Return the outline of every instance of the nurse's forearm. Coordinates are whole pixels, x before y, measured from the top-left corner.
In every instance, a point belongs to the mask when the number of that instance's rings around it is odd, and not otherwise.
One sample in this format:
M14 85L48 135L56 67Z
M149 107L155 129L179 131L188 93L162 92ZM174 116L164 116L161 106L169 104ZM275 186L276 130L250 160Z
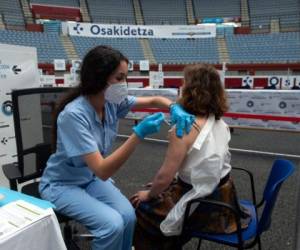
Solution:
M100 166L97 168L96 175L103 180L106 180L116 173L116 172L126 161L130 156L140 142L140 139L133 133L122 145L111 154L102 161Z
M171 100L165 97L161 96L155 96L151 97L137 97L137 100L133 108L169 108L170 104L173 103Z
M155 97L154 98L152 107L153 106L159 108L169 108L170 104L174 103L169 99L165 97L159 96Z

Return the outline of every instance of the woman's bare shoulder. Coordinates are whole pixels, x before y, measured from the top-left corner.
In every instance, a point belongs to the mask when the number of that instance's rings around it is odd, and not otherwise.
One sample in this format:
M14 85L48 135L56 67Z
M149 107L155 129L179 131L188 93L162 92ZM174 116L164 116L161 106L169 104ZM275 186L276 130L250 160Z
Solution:
M201 131L201 130L205 124L205 123L207 119L202 117L196 117L195 121L192 126L189 134L183 134L185 135L181 138L179 138L177 137L175 131L176 133L175 127L169 130L169 142L173 144L178 144L176 145L184 144L189 148L194 142L198 136Z

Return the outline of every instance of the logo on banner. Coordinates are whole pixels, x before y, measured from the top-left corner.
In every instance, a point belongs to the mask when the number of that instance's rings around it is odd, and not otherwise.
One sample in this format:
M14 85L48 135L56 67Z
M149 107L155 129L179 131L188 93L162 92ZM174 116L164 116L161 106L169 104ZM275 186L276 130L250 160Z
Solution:
M81 34L82 31L83 33L84 28L79 24L81 23L77 23L75 27L73 27L73 29L77 34Z
M6 145L8 141L9 140L5 137L4 136L1 140L1 143L4 145Z
M1 110L2 108L2 113L7 116L8 116L12 115L13 109L12 101L6 100L8 101L5 101L2 105Z
M287 106L286 102L282 101L279 103L279 108L284 109L287 107Z
M292 77L288 76L284 76L283 78L282 76L282 80L281 89L292 89L294 84L294 79Z
M242 88L246 88L248 89L253 88L253 82L254 84L253 77L251 76L245 76L244 78L243 76L242 83Z
M275 76L271 77L270 76L268 84L268 88L273 89L279 89L280 87L280 78Z
M254 106L254 102L251 100L249 101L248 101L246 105L248 106L246 107L252 108Z
M289 79L285 79L283 83L283 86L289 88L290 88L292 84L291 85L291 80Z

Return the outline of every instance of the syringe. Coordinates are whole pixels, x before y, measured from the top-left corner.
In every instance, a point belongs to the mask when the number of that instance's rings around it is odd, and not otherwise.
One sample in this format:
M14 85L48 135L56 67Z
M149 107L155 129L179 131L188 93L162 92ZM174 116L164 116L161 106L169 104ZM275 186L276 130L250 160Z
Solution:
M169 126L171 126L171 123L166 119L164 119L164 122Z

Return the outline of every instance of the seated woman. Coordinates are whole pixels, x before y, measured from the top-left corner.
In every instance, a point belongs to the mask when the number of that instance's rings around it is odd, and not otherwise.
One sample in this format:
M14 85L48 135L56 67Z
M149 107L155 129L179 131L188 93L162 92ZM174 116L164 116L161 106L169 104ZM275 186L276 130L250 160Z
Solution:
M226 94L217 71L214 67L209 65L200 64L186 67L184 71L184 83L182 89L182 94L178 101L183 106L185 110L196 116L191 132L182 138L176 137L174 128L170 129L168 149L163 163L150 185L150 189L140 191L131 197L131 201L136 209L137 221L135 239L135 250L146 249L176 249L176 237L166 237L180 234L185 209L188 201L195 198L202 197L224 202L236 207L237 203L236 191L230 173L231 168L229 148L230 134L228 126L221 118L227 108ZM190 226L195 227L204 232L231 233L237 229L233 214L227 210L202 204L198 206L189 219ZM248 215L242 211L245 221L242 226L246 228L248 221Z

